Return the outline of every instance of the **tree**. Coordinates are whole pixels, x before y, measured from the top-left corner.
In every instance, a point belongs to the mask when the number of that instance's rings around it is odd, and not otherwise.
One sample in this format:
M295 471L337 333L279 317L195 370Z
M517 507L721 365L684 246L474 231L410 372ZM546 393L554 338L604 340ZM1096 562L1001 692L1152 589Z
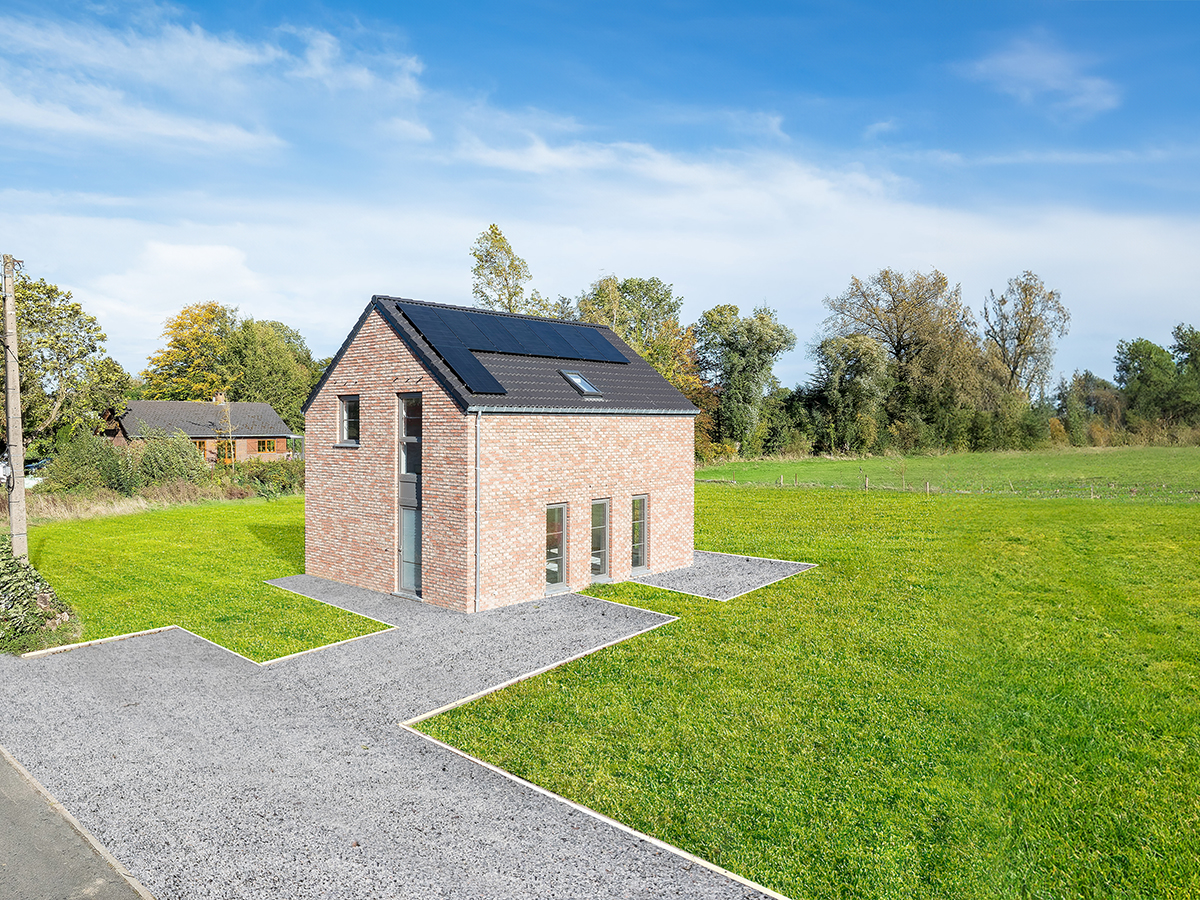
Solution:
M168 339L167 345L150 358L141 395L150 400L210 400L223 393L229 401L270 403L294 432L302 433L305 421L300 409L330 360L314 361L304 338L294 329L280 322L238 318L237 310L211 301L186 307L168 320L163 336Z
M237 374L228 395L230 401L263 402L269 403L294 432L303 432L304 418L301 409L312 387L311 355L302 337L295 330L276 322L245 319L230 336L228 352L229 364Z
M230 356L230 340L238 325L237 310L212 301L185 306L176 316L167 318L162 337L167 339L167 346L150 357L148 368L141 373L145 383L143 397L152 400L210 400L218 393L228 393L240 375Z
M1125 397L1129 413L1140 419L1163 421L1169 423L1177 418L1176 399L1176 382L1178 375L1174 360L1167 350L1143 337L1132 341L1118 341L1115 359L1116 381Z
M124 395L129 385L129 376L121 366L104 352L106 337L97 320L72 299L71 293L41 279L35 282L23 275L17 278L15 289L19 344L19 362L22 386L22 416L26 443L46 442L60 426L90 427L99 423L101 413L108 407L123 408Z
M555 305L547 298L543 298L536 290L526 299L524 286L531 278L529 268L525 260L517 256L497 225L493 224L479 235L470 252L475 263L472 269L472 293L479 304L488 308L529 315L550 315Z
M696 393L702 389L695 360L695 335L692 328L680 326L679 319L683 298L673 296L673 285L666 284L656 277L619 279L610 275L599 279L575 301L579 321L607 325L672 384L696 403Z
M886 350L892 363L893 385L886 403L889 418L919 430L926 423L934 423L948 441L962 410L977 408L985 402L984 368L973 316L962 303L960 286L950 287L945 275L936 269L928 273L913 272L907 275L885 268L865 281L853 276L846 292L823 301L831 313L824 323L825 337L849 337L858 333L874 339Z
M1040 278L1026 270L1019 278L1010 279L1006 290L999 297L991 291L983 309L985 339L989 351L998 365L1004 385L1008 391L1021 391L1030 396L1035 385L1043 384L1050 371L1055 351L1055 339L1065 336L1069 328L1070 316L1057 291L1047 290Z
M737 305L725 304L706 311L695 327L699 371L716 383L719 398L718 427L721 439L744 443L757 429L766 388L774 382L772 368L779 355L793 348L796 340L793 332L777 321L775 311L766 307L756 308L750 317L740 317Z
M848 338L834 337L822 341L817 352L818 368L810 393L821 412L818 437L831 451L868 451L874 444L878 434L878 415L888 387L887 353L876 339L863 335L854 335Z
M1200 422L1200 331L1191 326L1181 323L1172 330L1174 341L1170 348L1178 373L1176 383L1176 407L1181 418L1188 423Z

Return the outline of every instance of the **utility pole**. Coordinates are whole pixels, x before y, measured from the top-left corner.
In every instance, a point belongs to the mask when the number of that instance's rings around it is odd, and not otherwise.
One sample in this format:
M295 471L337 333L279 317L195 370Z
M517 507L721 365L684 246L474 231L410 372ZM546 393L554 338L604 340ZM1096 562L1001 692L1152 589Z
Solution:
M18 361L18 341L16 321L15 280L16 261L11 255L3 254L3 263L5 378L5 398L7 417L7 440L10 471L8 478L8 507L11 531L13 557L20 558L28 556L28 546L24 489L24 458L20 384Z

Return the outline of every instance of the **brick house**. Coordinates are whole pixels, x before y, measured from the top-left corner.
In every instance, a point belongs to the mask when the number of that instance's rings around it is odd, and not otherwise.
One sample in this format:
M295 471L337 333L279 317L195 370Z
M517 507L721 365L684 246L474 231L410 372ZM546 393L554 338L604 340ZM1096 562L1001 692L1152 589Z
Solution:
M173 433L181 430L190 438L210 465L253 458L268 460L289 458L288 439L296 437L269 403L225 402L218 396L213 402L193 401L129 401L125 412L118 416L107 415L104 432L116 445L124 445L137 438L143 427Z
M306 403L306 573L466 612L490 609L588 585L692 565L693 546L693 405L607 327L374 296Z

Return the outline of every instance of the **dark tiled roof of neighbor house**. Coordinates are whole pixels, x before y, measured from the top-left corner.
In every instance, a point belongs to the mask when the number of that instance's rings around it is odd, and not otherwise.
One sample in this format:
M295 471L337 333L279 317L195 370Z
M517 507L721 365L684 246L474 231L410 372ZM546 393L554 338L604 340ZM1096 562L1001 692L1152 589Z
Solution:
M170 433L181 430L193 439L219 439L232 433L234 438L253 437L288 437L292 432L269 403L234 402L226 404L195 401L130 401L126 412L119 417L126 436L136 437L144 424L147 428L164 430ZM226 408L230 418L226 423Z
M612 331L604 326L446 305L377 295L372 300L309 399L309 404L337 368L338 362L373 309L377 311L464 411L505 412L562 412L607 414L696 415L696 407ZM584 394L563 372L579 373L596 391Z

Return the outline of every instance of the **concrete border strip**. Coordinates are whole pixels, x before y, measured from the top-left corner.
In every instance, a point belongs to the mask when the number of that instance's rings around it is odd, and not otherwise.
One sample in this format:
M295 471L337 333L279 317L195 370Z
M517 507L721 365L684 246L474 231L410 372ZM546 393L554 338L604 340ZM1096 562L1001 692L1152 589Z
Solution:
M599 821L692 863L705 868L775 900L793 900L786 896L657 838L646 834L594 810L526 780L505 770L427 735L411 727L406 723L400 723L402 729L458 756L476 764L521 786L558 802Z
M39 781L32 776L29 772L4 746L0 745L0 756L17 771L20 776L45 800L49 807L60 815L66 822L138 895L143 900L155 900L152 894L98 841L89 832Z
M22 654L20 658L25 659L38 658L55 654L126 639L138 636L158 633L174 629L187 630L172 624L130 633L106 637L78 643L58 646L32 651Z
M671 616L601 598L592 597L588 595L579 595L595 600L640 611L665 616L664 620L648 627L551 663L515 677L399 723L403 727L409 727L503 689L623 642L679 620L678 616Z

